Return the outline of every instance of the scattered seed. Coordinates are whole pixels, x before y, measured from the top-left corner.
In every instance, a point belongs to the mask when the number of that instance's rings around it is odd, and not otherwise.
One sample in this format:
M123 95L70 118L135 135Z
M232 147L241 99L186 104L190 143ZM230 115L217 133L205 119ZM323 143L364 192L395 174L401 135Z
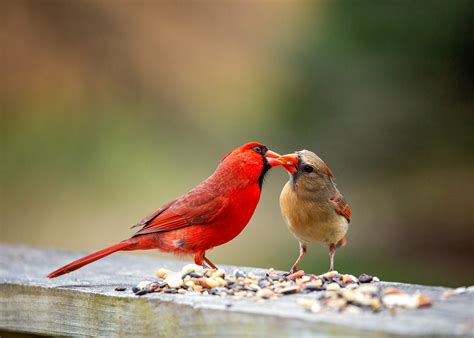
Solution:
M206 283L209 289L210 288L214 288L219 285L217 281L214 279L210 278L206 278Z
M188 278L188 279L191 278L198 278L203 277L203 275L195 272L193 271L189 271L191 272L188 272L184 274L183 274L181 278L184 280Z
M260 289L256 294L257 297L261 298L268 299L274 296L275 294L274 292L269 289Z
M322 278L325 278L332 279L332 278L337 276L339 275L338 271L332 270L334 271L330 271L319 276Z
M178 290L176 289L165 289L164 292L166 293L175 294L173 293L178 293Z
M321 288L323 285L324 284L322 280L320 279L316 279L318 280L314 280L311 284L311 285L315 285L317 287Z
M406 292L402 290L391 287L383 290L382 293L383 295L398 294L406 294Z
M269 285L269 281L267 279L263 278L258 281L258 285L260 288L264 288L268 286Z
M419 308L430 307L433 305L433 300L427 296L423 294L420 294L418 300L418 306Z
M145 287L151 283L151 281L146 281L146 280L141 282L135 287L140 290L145 288Z
M296 293L300 290L299 286L290 286L285 288L284 288L279 291L280 295L281 294L287 295Z
M286 276L287 279L293 280L303 277L305 274L303 270L300 270L292 274Z
M237 269L228 275L224 269L206 269L196 264L187 264L178 273L162 268L156 272L158 279L154 281L143 281L131 289L137 295L143 295L153 292L184 295L210 295L220 297L231 297L235 299L252 299L258 301L262 301L288 295L317 293L317 298L306 299L299 298L298 303L310 311L315 313L327 310L348 313L358 313L362 311L371 311L376 312L385 309L394 313L401 308L416 308L432 306L433 302L428 296L417 293L410 295L403 291L395 288L389 288L381 289L372 282L380 281L377 277L361 274L358 278L349 274L340 274L336 271L332 271L319 275L306 274L301 270L291 274L284 274L271 269L263 275L258 276L253 273L246 273ZM449 290L449 296L474 291L474 287ZM117 292L123 288L116 288Z
M162 279L166 278L166 276L170 273L171 273L173 272L169 270L164 268L160 268L156 273L156 276L159 278L164 278Z
M337 291L341 289L340 285L336 283L332 282L334 283L331 283L326 286L326 290L329 291Z
M233 274L234 277L237 278L244 278L246 277L245 273L239 270L235 270Z
M354 282L350 275L346 274L345 274L343 275L342 276L342 282L345 284L349 284L354 283Z
M360 275L359 278L358 277L360 283L370 283L373 279L373 277L364 273Z
M441 297L442 299L446 299L453 296L465 293L469 293L474 292L474 286L470 286L468 287L462 286L464 287L459 287L455 289L448 290L443 293Z
M165 280L170 288L180 288L184 283L183 284L183 279L181 278L182 274L180 273L169 273L166 278Z
M147 290L143 289L141 290L137 290L137 292L135 292L135 295L139 296L144 295L148 293Z
M225 271L222 269L218 269L216 270L212 273L211 277L215 278L217 277L221 277L221 278L225 277Z
M181 273L184 275L193 272L200 272L204 270L203 267L195 264L187 264L189 265L185 265L181 270ZM160 268L159 272L161 270Z
M322 289L322 288L315 285L310 284L310 285L305 286L302 291L306 293L317 291L323 290Z
M248 287L248 288L250 291L254 291L256 292L260 290L261 288L256 284L250 284Z
M211 277L213 280L217 282L218 286L224 286L228 283L222 278L217 276L215 277Z
M272 274L267 277L272 281L278 281L282 279L282 276L276 274Z
M185 282L184 281L184 285L190 288L193 288L195 285L194 281L190 280L189 280Z

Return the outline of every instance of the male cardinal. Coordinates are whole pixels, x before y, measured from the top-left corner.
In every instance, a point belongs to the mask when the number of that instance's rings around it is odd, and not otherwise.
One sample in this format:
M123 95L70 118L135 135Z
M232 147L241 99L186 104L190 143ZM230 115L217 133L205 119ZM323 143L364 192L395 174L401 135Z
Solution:
M292 154L283 155L281 159L285 162L284 166L290 174L290 178L282 190L280 197L280 205L282 213L290 231L297 239L300 245L300 251L299 256L291 268L291 273L296 272L298 264L307 251L307 242L323 242L329 244L330 266L330 271L334 270L334 257L336 248L347 243L345 236L347 232L351 216L351 209L334 183L334 175L326 164L314 152L303 150Z
M194 254L194 262L199 265L205 264L212 268L217 268L205 255L205 251L230 241L240 233L251 219L260 197L264 177L270 168L281 165L279 155L267 149L267 147L259 143L252 142L240 146L223 157L214 173L208 178L192 190L180 197L167 203L134 226L143 227L130 238L77 260L50 273L47 277L52 278L68 273L117 251L156 249L177 254Z

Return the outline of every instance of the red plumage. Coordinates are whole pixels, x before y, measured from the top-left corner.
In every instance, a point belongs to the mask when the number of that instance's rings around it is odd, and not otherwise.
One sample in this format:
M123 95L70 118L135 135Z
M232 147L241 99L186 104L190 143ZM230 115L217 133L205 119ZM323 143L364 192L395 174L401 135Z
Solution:
M270 168L282 164L277 159L279 155L269 150L260 143L250 142L236 149L224 156L213 174L195 188L179 198L167 203L134 226L143 227L129 239L75 261L49 274L50 279L72 271L106 256L116 251L158 249L165 252L172 252L178 254L194 254L194 262L200 265L204 262L211 267L216 267L205 256L205 251L230 241L240 233L250 220L259 201L263 179L266 173Z

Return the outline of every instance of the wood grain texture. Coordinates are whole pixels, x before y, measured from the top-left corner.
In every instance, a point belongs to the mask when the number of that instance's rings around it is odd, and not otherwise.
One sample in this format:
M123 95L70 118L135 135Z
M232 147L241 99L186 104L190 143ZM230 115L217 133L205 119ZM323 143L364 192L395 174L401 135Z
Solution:
M151 294L139 297L133 295L130 288L143 280L153 280L155 270L162 266L176 271L186 263L127 255L114 255L71 274L52 280L46 278L47 273L59 266L82 255L84 253L36 249L20 246L0 245L0 331L17 331L41 334L102 336L248 336L336 336L340 335L379 336L448 336L473 335L474 315L474 295L468 294L454 296L446 300L440 300L440 295L448 288L392 283L379 283L383 287L398 287L411 293L419 290L433 298L435 303L431 309L405 310L393 316L386 312L376 314L368 313L358 314L308 313L296 303L296 299L304 295L291 295L279 299L259 302L248 300L237 300L212 296L191 296L175 294ZM263 273L261 269L241 268L242 270ZM128 287L125 292L114 291L117 286ZM234 267L225 266L226 271L232 271Z

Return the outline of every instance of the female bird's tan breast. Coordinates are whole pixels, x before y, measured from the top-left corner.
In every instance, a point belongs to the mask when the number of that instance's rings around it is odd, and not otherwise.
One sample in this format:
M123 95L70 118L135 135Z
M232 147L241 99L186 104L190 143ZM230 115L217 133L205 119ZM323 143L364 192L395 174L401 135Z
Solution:
M291 183L287 182L282 191L280 197L280 205L283 216L291 233L299 240L305 242L322 242L330 244L336 243L344 237L348 229L348 224L347 220L336 212L329 200L305 199L299 197Z

